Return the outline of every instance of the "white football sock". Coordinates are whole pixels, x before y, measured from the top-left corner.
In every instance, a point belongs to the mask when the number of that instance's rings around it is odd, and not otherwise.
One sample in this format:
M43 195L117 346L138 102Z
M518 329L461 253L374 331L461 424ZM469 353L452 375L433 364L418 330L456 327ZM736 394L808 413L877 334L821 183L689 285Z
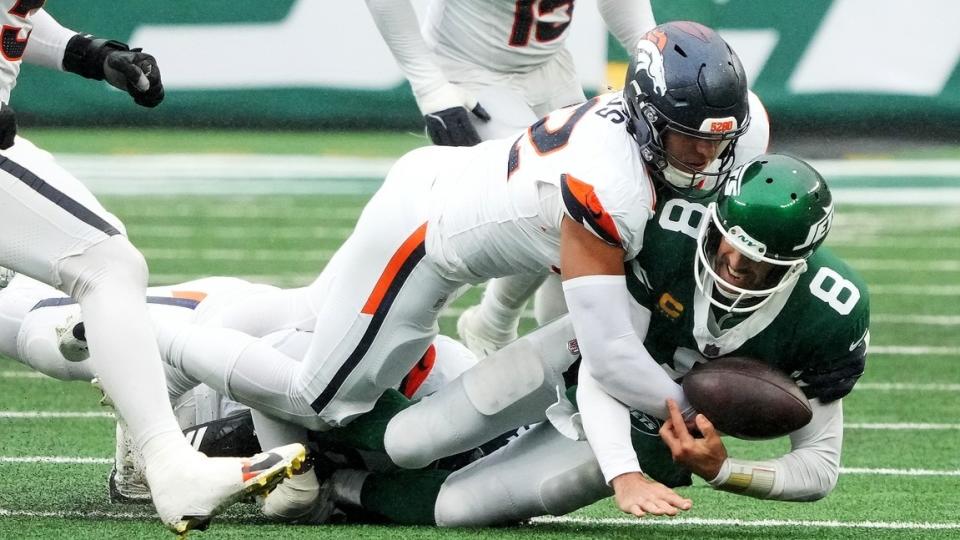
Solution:
M505 337L515 332L522 312L527 302L544 280L547 275L515 275L491 280L488 284L483 296L480 306L480 316L490 329Z
M63 259L60 272L63 290L78 300L84 317L87 341L91 351L91 362L103 388L126 423L135 445L140 448L147 463L161 448L168 454L174 451L180 454L193 452L182 435L172 412L156 341L145 302L147 273L142 257L125 237L113 236L79 255Z

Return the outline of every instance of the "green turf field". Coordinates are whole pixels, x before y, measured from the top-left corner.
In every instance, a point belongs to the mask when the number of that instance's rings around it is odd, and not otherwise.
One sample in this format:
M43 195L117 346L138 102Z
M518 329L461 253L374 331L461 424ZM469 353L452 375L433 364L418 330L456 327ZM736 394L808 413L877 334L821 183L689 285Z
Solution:
M472 531L347 526L297 527L261 523L253 506L239 506L198 538L577 538L877 538L960 538L960 313L960 210L954 207L893 207L841 206L829 244L864 274L872 289L872 350L865 377L846 403L843 472L835 493L821 502L802 504L757 501L714 491L701 482L681 492L694 500L694 508L679 519L628 519L608 500L566 517L513 528ZM147 507L110 505L104 484L113 447L113 421L101 415L93 387L29 376L20 365L0 359L0 471L4 479L0 494L0 538L167 538ZM205 275L236 275L287 286L305 284L319 271L350 230L366 196L216 196L102 196L101 201L126 222L131 239L143 250L150 264L153 284L170 283ZM785 441L756 443L728 440L731 454L746 458L771 457L786 450ZM477 290L460 300L441 322L442 332L453 334L457 310L478 300ZM89 412L88 416L62 417L69 412Z

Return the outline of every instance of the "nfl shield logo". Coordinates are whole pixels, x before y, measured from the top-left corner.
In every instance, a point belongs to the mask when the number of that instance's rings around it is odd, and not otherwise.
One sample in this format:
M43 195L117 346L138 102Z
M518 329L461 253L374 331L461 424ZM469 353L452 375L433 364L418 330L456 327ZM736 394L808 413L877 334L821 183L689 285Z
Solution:
M704 347L703 352L704 355L711 358L714 358L720 355L720 351L719 347L714 344L709 344Z

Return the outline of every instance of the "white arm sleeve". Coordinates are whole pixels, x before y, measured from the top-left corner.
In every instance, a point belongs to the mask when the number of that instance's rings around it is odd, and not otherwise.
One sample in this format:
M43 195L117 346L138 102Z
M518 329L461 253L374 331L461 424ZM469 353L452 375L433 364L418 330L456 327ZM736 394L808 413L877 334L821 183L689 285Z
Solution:
M641 471L638 459L631 440L631 422L629 409L621 403L607 394L599 384L590 375L581 363L578 377L577 402L585 435L600 466L605 480L608 484L616 477L622 474Z
M810 403L813 410L813 416L809 424L791 434L791 452L777 459L763 462L747 462L729 458L722 467L719 475L709 483L715 487L759 498L787 501L811 501L821 499L830 493L836 485L839 475L843 428L842 399L825 404L814 398ZM760 490L751 489L750 485L731 486L732 474L738 472L745 478L750 475L750 468L764 470L767 476L772 469L773 479L767 488Z
M598 7L602 17L610 31L628 52L632 54L637 42L648 31L655 27L656 23L649 0L598 0Z
M424 96L436 91L448 82L436 63L421 34L417 17L410 0L366 0L368 8L381 34L411 86L422 111L425 109L421 101Z
M25 62L63 71L62 62L67 43L77 32L66 28L61 25L43 9L39 9L30 17L33 27L23 58Z
M680 386L670 378L643 346L643 337L638 334L632 323L634 301L627 290L625 276L593 275L574 278L563 282L564 293L582 356L582 365L608 394L630 408L639 410L662 419L667 417L666 399L674 399L686 416L692 409Z

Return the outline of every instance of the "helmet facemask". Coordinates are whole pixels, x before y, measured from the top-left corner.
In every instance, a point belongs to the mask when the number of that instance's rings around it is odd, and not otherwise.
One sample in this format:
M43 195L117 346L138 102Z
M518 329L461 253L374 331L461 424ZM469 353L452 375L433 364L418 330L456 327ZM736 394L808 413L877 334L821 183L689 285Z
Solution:
M697 255L695 259L695 278L698 289L714 306L732 313L747 313L755 311L767 304L777 293L789 288L807 268L806 258L788 259L775 258L768 253L765 245L751 237L737 225L725 230L718 215L716 203L709 203L708 208L708 217L701 226L697 240ZM720 244L722 240L749 260L772 265L759 287L752 289L741 287L729 282L719 275L716 268Z
M634 129L633 133L641 148L641 155L651 171L663 180L666 186L683 197L690 199L701 199L710 197L720 188L734 167L736 142L748 129L750 118L748 114L742 125L737 126L737 120L731 117L719 119L705 118L700 129L694 129L674 121L664 115L653 105L647 102L631 103L628 99L627 108L639 108L642 114L632 116L643 120L645 129ZM712 158L705 167L699 164L687 164L681 156L671 153L669 139L683 137L687 139L683 144L691 144L690 139L705 141L718 145Z

